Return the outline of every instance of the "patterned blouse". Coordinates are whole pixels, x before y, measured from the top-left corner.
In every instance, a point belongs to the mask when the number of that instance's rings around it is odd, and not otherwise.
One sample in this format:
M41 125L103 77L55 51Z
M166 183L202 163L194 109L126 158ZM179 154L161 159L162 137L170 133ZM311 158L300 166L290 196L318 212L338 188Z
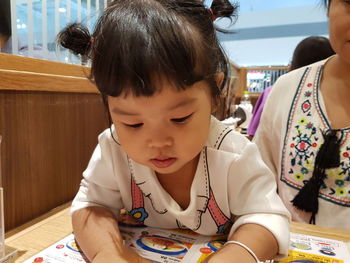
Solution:
M324 135L331 130L331 126L320 89L320 81L322 76L324 64L327 60L291 72L281 77L275 84L263 113L263 118L254 140L261 151L263 159L274 171L277 177L279 194L292 215L292 220L308 222L311 214L302 211L293 206L291 202L299 191L310 179L313 173L316 155L324 141ZM350 229L350 185L350 126L337 130L336 134L340 142L340 166L335 168L326 169L324 182L319 191L319 208L316 218L316 224L331 227Z

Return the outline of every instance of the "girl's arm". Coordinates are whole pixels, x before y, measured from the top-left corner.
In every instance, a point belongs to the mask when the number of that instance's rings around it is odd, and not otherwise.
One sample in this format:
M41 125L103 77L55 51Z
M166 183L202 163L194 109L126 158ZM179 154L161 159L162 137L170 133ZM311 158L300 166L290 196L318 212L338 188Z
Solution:
M259 225L255 224L244 224L239 227L229 238L228 240L234 240L239 242L243 244L249 248L256 256L259 260L263 262L270 259L274 258L278 253L278 244L276 240L270 231L263 227ZM235 244L227 244L207 259L206 263L239 263L254 263L256 262L253 256L243 247L239 245Z
M123 245L123 240L118 227L116 219L112 213L106 208L94 206L81 209L74 212L72 216L72 221L74 234L79 245L88 259L94 263L106 263L110 262L127 263L146 263L151 261L142 258L130 249Z

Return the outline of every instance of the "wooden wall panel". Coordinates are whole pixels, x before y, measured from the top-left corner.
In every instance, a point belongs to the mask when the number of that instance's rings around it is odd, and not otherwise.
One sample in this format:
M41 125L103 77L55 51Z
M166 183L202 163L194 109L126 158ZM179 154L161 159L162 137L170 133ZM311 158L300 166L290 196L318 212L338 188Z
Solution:
M0 133L2 137L1 157L2 165L2 181L4 189L5 217L6 231L26 222L72 199L78 188L82 172L86 167L93 150L97 143L97 135L107 127L107 121L99 94L29 91L12 91L0 89Z
M92 82L85 78L81 77L67 76L63 76L51 74L46 74L23 71L8 70L4 69L0 69L0 78L1 80L0 89L5 90L43 91L60 92L67 92L90 93L98 93L96 86Z
M68 76L83 77L85 78L90 75L90 68L88 67L58 62L39 59L26 57L15 55L10 54L0 53L0 67L1 69L21 71L38 73L43 74L51 74L55 75Z

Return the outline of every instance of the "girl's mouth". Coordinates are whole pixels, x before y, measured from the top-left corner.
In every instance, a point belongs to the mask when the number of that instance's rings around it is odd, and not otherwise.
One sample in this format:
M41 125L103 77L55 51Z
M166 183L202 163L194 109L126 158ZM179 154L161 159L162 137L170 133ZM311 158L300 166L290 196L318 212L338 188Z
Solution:
M177 159L175 158L171 158L159 159L155 158L150 160L153 165L158 168L166 168L172 165Z

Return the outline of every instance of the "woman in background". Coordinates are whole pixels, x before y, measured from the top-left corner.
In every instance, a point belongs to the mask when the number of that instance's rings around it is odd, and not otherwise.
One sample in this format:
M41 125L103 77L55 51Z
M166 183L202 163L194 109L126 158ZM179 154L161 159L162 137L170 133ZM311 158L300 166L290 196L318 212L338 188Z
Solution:
M262 154L263 159L274 172L277 180L279 194L292 215L292 220L313 223L321 226L350 229L350 106L349 102L350 96L350 2L342 0L324 0L329 21L329 35L331 44L336 54L329 58L306 67L289 72L278 79L274 86L266 103L260 124L254 139Z
M294 51L291 63L290 70L293 70L313 63L327 58L335 54L334 50L332 48L328 38L320 36L311 36L302 40L296 47ZM271 85L264 90L259 97L254 107L251 120L247 132L248 136L252 139L258 127L263 109L269 94L273 86Z

